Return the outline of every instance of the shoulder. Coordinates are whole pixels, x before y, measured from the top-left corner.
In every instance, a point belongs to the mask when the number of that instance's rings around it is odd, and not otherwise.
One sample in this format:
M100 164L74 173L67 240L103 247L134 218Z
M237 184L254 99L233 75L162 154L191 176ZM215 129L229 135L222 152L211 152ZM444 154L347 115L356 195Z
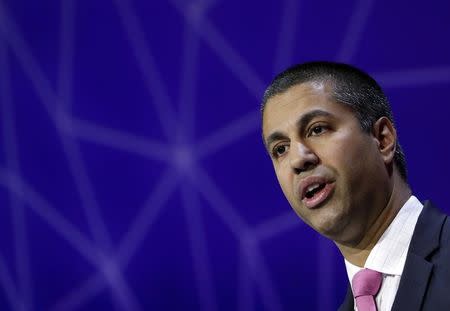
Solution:
M423 310L450 310L450 297L448 294L450 291L450 218L430 202L425 202L422 212L418 220L411 244L410 254L418 257L430 270L428 277L423 279L421 283L425 288L424 293ZM418 271L416 266L405 271L408 276L417 275ZM408 284L411 286L416 286L420 283Z
M416 228L419 235L412 238L416 241L420 241L420 243L416 243L416 247L420 245L422 250L428 248L428 252L423 252L424 259L433 264L433 274L444 281L445 287L450 290L450 217L444 213L433 204L430 202L425 202L424 208L417 224L418 228Z
M430 233L439 240L439 245L442 247L448 247L450 240L450 217L443 212L430 201L426 201L418 222L417 226L422 226L426 230L436 230Z
M450 240L450 217L444 213L430 201L426 201L424 204L423 209L418 219L414 234L414 241L421 240L426 237L428 239L422 242L433 242L430 244L438 244L435 246L444 247L448 247ZM423 244L429 245L429 243L425 243Z
M450 217L447 215L446 214L445 220L442 231L441 237L442 245L450 247Z

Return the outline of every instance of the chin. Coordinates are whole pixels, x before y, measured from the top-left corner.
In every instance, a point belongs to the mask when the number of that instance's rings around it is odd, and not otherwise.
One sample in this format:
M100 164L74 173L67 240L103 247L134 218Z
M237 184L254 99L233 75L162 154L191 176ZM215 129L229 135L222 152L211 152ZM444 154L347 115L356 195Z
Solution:
M332 240L336 241L340 239L343 235L347 226L347 222L345 218L341 215L337 215L333 213L334 214L328 215L321 215L319 220L313 226L316 231L322 235Z

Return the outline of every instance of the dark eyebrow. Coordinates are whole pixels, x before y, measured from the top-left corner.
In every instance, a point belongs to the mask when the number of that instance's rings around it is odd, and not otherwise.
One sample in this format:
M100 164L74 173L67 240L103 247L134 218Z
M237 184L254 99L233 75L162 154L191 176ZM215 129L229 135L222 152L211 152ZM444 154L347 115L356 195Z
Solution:
M267 150L270 155L271 153L269 149L269 146L275 141L285 139L287 138L287 136L281 132L277 131L269 135L265 141L265 145Z
M299 128L301 134L302 133L304 132L306 127L311 121L317 117L332 117L332 114L326 111L318 109L310 111L306 113L299 118L296 123L297 128Z
M308 112L304 114L296 121L296 125L299 130L300 134L304 132L306 127L311 121L317 117L323 116L326 117L330 117L333 115L332 114L323 110L317 109ZM266 148L270 154L269 146L275 141L284 139L288 138L287 135L281 132L277 131L276 131L272 133L266 138L265 143Z

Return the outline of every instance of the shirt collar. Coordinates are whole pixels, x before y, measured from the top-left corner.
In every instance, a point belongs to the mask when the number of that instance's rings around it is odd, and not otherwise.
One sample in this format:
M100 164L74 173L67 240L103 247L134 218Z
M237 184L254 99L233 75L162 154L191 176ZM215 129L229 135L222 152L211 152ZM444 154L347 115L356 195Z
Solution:
M417 220L423 208L421 203L415 196L411 196L399 211L392 222L380 238L370 253L365 263L364 267L387 274L394 275L401 275L405 264L407 253L412 237ZM346 268L350 283L355 274L362 268L352 264L345 259Z

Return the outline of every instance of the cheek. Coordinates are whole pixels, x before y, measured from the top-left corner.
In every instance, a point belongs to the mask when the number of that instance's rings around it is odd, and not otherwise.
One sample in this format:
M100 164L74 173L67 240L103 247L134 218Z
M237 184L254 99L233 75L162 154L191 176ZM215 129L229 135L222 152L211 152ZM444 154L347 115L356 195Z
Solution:
M371 159L367 156L373 156L373 151L370 150L371 147L369 142L362 136L349 133L342 134L334 140L327 141L327 147L322 149L322 156L323 164L333 170L336 175L341 181L339 184L341 194L345 197L351 194L353 196L355 191L359 188L361 181L367 174L371 174L368 170L368 163L373 163Z
M360 159L359 152L355 152L354 148L355 148L353 141L338 140L336 141L329 141L323 146L321 146L320 151L317 155L318 155L323 165L327 166L335 171L335 173L339 175L344 174L345 171L352 170L352 167L354 167Z
M352 171L357 170L366 163L368 159L367 156L368 154L372 154L371 148L371 144L366 137L359 135L355 135L350 132L347 132L342 134L339 138L333 145L329 158L333 160L343 168L348 169Z
M339 167L340 172L346 181L346 191L354 198L365 195L367 195L368 188L371 188L373 183L376 183L377 178L376 178L382 168L377 165L378 161L376 151L371 143L365 139L365 136L360 138L346 141L346 143L341 145L339 152L336 152L336 163ZM370 179L366 177L371 176Z

